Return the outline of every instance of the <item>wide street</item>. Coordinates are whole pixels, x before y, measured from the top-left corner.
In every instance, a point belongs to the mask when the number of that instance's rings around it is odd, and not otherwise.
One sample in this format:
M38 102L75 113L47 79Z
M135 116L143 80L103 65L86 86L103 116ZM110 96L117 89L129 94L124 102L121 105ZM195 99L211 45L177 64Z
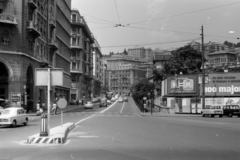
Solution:
M107 108L100 108L96 106L92 109L85 110L80 106L73 111L64 113L64 123L69 122L76 122L76 127L69 134L66 144L26 144L27 137L40 132L40 117L34 116L30 116L31 121L28 126L19 126L15 128L5 127L0 127L0 160L85 160L137 160L152 159L157 160L164 159L168 160L173 159L189 160L198 159L210 160L233 159L240 160L240 152L239 148L240 144L239 138L240 132L240 118L235 117L231 118L226 117L220 118L201 117L200 115L193 116L189 115L177 115L171 116L158 114L160 116L141 115L131 97L129 97L129 102L120 103L116 102ZM61 115L51 116L51 128L60 125Z

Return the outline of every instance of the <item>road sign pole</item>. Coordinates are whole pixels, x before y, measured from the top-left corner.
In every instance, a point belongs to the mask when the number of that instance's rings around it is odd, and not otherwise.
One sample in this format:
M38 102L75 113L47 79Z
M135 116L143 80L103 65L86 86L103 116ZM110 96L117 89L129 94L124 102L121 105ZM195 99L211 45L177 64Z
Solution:
M47 122L48 120L48 126L47 124L48 128L48 135L50 135L50 108L51 110L50 105L50 89L51 75L50 68L48 68L48 80L47 91L48 99L47 97L48 101L47 103L48 105L48 117L47 115L48 119Z
M63 112L61 108L61 126L62 128L63 120Z

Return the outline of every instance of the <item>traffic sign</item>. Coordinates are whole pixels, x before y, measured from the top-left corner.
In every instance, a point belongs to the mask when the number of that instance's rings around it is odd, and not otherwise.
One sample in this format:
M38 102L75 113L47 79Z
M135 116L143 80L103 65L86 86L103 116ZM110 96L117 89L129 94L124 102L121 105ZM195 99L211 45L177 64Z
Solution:
M67 102L65 98L60 98L57 103L58 107L62 109L66 107L67 106Z

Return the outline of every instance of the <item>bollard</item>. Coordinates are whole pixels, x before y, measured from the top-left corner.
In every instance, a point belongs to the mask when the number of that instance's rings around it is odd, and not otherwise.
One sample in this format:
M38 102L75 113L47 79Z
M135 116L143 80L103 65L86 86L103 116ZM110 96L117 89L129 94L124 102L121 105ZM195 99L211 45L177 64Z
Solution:
M47 121L47 114L42 114L41 119L40 135L40 136L44 137L48 136L48 132Z

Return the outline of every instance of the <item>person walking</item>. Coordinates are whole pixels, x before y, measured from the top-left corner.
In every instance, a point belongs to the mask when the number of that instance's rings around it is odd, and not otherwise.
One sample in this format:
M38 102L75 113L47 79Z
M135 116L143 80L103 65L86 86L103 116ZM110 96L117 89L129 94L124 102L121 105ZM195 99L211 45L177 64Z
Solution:
M51 113L56 115L56 112L57 106L56 102L53 102Z
M57 115L57 112L58 106L55 102L55 107L54 114Z
M79 103L79 99L76 100L76 104L78 107Z

